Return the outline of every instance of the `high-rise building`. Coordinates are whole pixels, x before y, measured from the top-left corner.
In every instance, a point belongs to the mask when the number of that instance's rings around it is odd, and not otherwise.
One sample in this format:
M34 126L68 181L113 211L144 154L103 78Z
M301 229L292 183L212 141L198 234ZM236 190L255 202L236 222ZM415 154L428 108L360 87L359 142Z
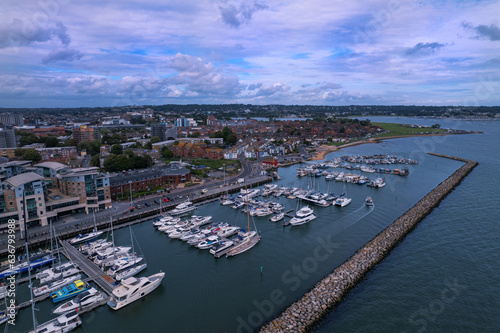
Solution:
M4 129L0 130L0 148L13 148L17 147L16 137L15 132L13 129Z
M162 141L166 141L170 137L177 138L177 131L176 127L170 125L165 123L156 123L151 125L151 135L152 137L157 136Z
M1 113L0 116L0 124L7 125L16 125L20 126L24 125L24 122L23 115L19 113Z
M77 144L81 142L92 141L99 139L99 129L96 127L89 127L86 125L81 125L83 126L75 127L73 130L73 137L74 139Z

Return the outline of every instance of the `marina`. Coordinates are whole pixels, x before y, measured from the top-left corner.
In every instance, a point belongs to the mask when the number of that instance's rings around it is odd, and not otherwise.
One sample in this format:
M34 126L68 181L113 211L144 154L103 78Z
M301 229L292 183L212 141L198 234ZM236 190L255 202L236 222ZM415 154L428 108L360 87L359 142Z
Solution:
M377 229L383 227L384 220L395 220L415 203L411 200L419 199L456 169L454 164L428 156L423 163L420 157L418 169L410 165L410 177L388 177L386 187L381 190L347 183L349 195L354 200L347 207L314 207L319 217L310 223L297 227L285 228L279 223L271 223L268 217L254 217L258 228L263 236L258 245L246 253L228 260L222 257L215 261L209 251L203 251L187 246L178 240L168 238L151 227L151 219L145 219L146 223L137 223L132 226L148 258L148 269L143 273L147 276L160 269L169 269L165 278L169 286L154 293L141 305L137 302L122 309L118 313L96 309L95 314L98 322L85 325L86 314L81 317L84 323L81 328L82 332L121 329L148 329L153 332L155 328L147 323L155 308L161 308L166 315L157 322L166 325L173 325L174 331L183 332L202 329L207 325L221 331L235 331L246 323L254 330L258 329L257 321L249 322L246 315L256 311L253 301L264 303L275 288L286 292L286 301L274 305L275 311L269 316L261 314L266 322L270 321L295 300L300 299L317 281L331 273L331 269L343 264L361 245L343 241L322 264L328 271L320 267L305 279L300 278L297 289L291 290L296 284L281 282L282 275L290 270L293 265L301 265L304 259L311 255L318 244L317 238L323 235L332 235L332 241L336 243L338 238L346 239L365 239L365 243L379 233ZM225 221L231 224L242 226L246 223L245 213L221 205L217 200L198 207L196 214L213 216L213 222ZM202 309L216 293L225 296L217 297L218 303L212 305L215 311L224 311L232 319L225 325L203 315ZM281 178L287 183L277 183L279 187L297 187L306 188L310 179L303 178L302 183L295 183L293 166L290 171L280 170ZM296 207L296 201L283 195L271 199L284 205L287 213ZM350 224L372 209L365 204L366 196L371 196L376 207L372 213L355 224ZM201 323L188 323L184 313L188 304ZM117 244L125 244L129 236L128 230L121 229L116 232ZM116 327L109 323L122 314L129 317ZM248 292L240 290L237 284L230 282L236 278L246 284ZM46 300L37 305L42 313L51 310ZM236 303L223 300L230 295L237 295L243 301ZM336 194L341 193L342 183L332 182ZM454 194L460 193L469 181L469 177L464 180L465 184L458 187ZM210 275L217 276L217 285L210 282ZM27 311L21 311L18 318L27 318ZM320 190L325 193L327 184L322 181ZM393 211L402 210L397 216L391 215L390 206ZM415 189L414 194L407 195L407 189ZM190 288L190 294L183 292L186 288ZM263 266L262 280L260 280L261 266ZM393 178L398 179L395 184L391 183ZM296 279L296 274L287 276ZM428 185L418 187L421 182ZM199 286L200 278L205 282Z

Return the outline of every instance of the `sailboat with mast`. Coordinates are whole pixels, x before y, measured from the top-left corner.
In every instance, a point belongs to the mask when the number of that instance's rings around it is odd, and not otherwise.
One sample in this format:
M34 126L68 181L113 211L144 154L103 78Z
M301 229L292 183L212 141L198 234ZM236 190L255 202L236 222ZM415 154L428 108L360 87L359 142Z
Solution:
M249 219L250 221L249 208L248 191L246 191L247 217L247 228L246 232L242 232L238 233L238 237L240 237L241 241L230 249L226 254L227 257L234 256L242 253L247 251L256 245L260 241L261 237L256 230L254 231L250 231L250 226ZM256 229L255 224L254 225L255 229Z
M98 231L97 229L95 216L95 212L93 210L93 215L94 227L93 231L87 234L80 234L69 241L70 244L74 245L94 240L98 237L103 234L103 231Z

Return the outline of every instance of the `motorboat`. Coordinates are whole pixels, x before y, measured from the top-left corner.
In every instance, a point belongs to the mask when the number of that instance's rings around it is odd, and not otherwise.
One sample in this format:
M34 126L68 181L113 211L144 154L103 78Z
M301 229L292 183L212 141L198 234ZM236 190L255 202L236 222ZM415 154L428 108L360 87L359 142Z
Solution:
M40 285L46 284L54 280L71 276L79 273L79 269L74 266L72 262L68 262L52 268L46 269L36 274L36 278L40 280Z
M273 213L272 209L268 208L269 207L265 207L263 208L257 209L255 216L261 216L259 217L267 216L273 214Z
M105 299L106 296L99 291L94 288L91 288L81 293L72 300L64 303L52 311L55 314L63 313L74 310L81 309L81 307L93 304Z
M314 214L310 214L304 217L299 217L297 216L293 218L290 220L290 224L293 226L301 225L309 222L317 218L316 217Z
M119 256L130 251L131 247L126 247L121 246L117 247L113 247L107 248L101 251L97 251L97 255L94 259L94 263L97 265L101 265L107 258Z
M98 231L96 230L87 234L80 234L75 237L68 242L73 245L91 241L95 239L104 233L103 231Z
M106 271L107 274L112 277L116 275L117 273L130 267L140 262L144 259L143 257L131 256L132 257L128 257L120 259L115 262L113 266Z
M192 216L192 218L188 221L193 224L194 227L197 227L210 223L212 219L212 216Z
M239 227L231 226L226 226L228 227L221 228L221 230L217 232L217 235L221 237L226 238L231 236L237 233L240 229Z
M50 255L45 255L45 256L32 260L30 260L30 264L29 267L28 267L28 263L29 262L25 261L8 269L1 272L0 273L0 279L2 279L9 276L14 275L28 271L28 268L32 270L39 267L50 263L54 261L55 259L56 258Z
M110 301L106 304L114 310L117 310L143 297L151 292L160 285L166 273L161 272L147 277L139 277L141 278L130 277L122 280L120 285L113 290Z
M102 250L107 248L112 247L113 243L108 241L103 241L105 242L102 242L93 246L89 247L87 251L86 250L87 255L91 256L96 254L98 250Z
M103 260L100 264L101 267L111 267L121 260L132 256L132 254L128 252L124 252L126 253L121 253L116 255L112 255L109 257Z
M169 212L172 216L176 216L186 214L197 209L197 207L193 205L193 203L189 201L186 201L176 206L176 208L175 208Z
M345 198L347 197L339 196L335 201L335 205L337 205L343 207L347 206L351 201L353 199L349 198Z
M81 274L77 274L73 276L72 276L59 280L53 282L49 284L37 287L38 288L33 288L33 295L36 297L49 293L53 292L76 281L81 279Z
M136 265L121 271L116 274L115 279L118 281L124 280L137 274L143 270L147 268L147 264L143 262L143 264Z
M365 203L367 206L373 206L373 200L370 196L366 198Z
M277 222L283 219L285 215L283 212L278 214L270 218L271 221L273 222Z
M218 236L214 235L207 237L206 240L200 242L197 246L200 249L208 249L212 246L216 244L220 239Z
M39 333L62 333L69 332L82 324L82 321L78 315L77 311L72 311L59 316L58 317L40 325L37 325L35 330L30 331L30 333L38 332Z
M240 201L238 201L234 203L235 204L230 207L234 209L239 209L243 207L244 205L245 207L245 203Z
M230 240L226 240L228 241L220 241L211 247L210 251L209 252L213 255L217 257L219 257L221 253L233 246L234 242Z
M296 212L296 216L300 218L301 218L305 217L314 213L314 210L308 206L304 206Z
M57 291L50 294L50 297L54 303L57 303L66 300L75 296L89 289L88 285L81 280L78 280Z

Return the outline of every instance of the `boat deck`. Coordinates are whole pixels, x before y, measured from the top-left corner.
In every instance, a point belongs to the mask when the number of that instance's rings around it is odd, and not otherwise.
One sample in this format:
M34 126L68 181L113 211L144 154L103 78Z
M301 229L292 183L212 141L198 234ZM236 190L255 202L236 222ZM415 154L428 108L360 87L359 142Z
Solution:
M91 279L105 291L110 296L114 288L112 284L116 281L110 277L104 272L95 264L92 262L67 241L62 241L63 250L66 256L75 264Z

